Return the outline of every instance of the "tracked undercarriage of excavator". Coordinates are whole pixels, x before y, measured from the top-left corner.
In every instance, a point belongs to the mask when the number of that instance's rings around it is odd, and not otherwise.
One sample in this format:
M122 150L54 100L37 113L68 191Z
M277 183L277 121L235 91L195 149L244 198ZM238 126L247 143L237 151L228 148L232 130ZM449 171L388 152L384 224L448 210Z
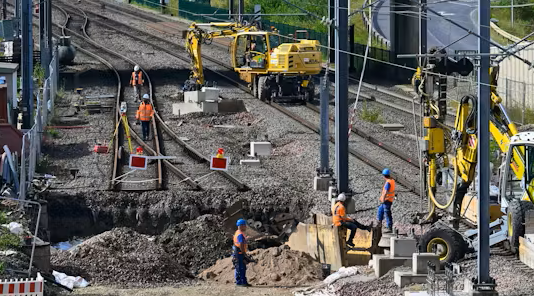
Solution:
M493 187L490 208L490 245L503 244L516 253L519 245L519 237L534 229L529 229L530 222L525 220L526 214L533 206L534 152L534 132L518 132L516 125L509 118L497 92L498 65L490 68L491 90L491 97L479 99L468 93L455 103L457 107L454 121L450 120L446 109L452 105L452 100L447 95L447 75L458 73L466 77L473 69L473 64L466 58L457 61L444 57L442 58L429 58L426 64L417 70L412 81L423 105L422 124L424 139L420 144L424 165L420 174L425 177L423 181L425 194L428 198L428 212L420 216L420 223L432 223L432 227L421 236L419 241L420 251L438 253L441 261L452 262L457 261L477 248L477 193L474 188L476 177L478 138L477 137L477 104L490 104L490 131L493 141L497 144L499 156L493 161L498 169L498 187ZM444 54L446 52L438 49L439 53Z

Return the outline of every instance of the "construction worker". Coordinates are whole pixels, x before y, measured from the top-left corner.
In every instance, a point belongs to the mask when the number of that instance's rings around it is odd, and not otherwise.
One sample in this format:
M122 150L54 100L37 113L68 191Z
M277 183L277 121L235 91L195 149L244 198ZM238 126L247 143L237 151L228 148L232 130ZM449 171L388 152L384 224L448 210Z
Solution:
M386 219L387 232L391 232L393 224L391 208L395 197L395 181L391 178L389 169L385 168L382 172L383 178L384 176L385 181L380 198L380 205L378 209L377 218L381 227L385 213Z
M142 125L142 131L143 141L147 141L149 137L150 125L150 121L154 115L154 111L150 103L149 95L144 93L143 97L143 101L144 100L140 105L137 111L136 115L136 119L137 121L136 123L138 126L140 121Z
M346 216L346 210L344 204L346 197L344 193L340 193L337 198L337 202L332 208L333 224L338 227L343 226L351 230L349 237L346 243L351 247L355 246L354 242L353 242L357 229L363 229L361 230L371 231L372 227L363 225L358 222L357 221Z
M144 82L142 75L142 71L140 71L140 67L137 65L135 65L131 76L130 85L133 86L134 90L134 95L137 103L138 102L140 101L141 86L145 83Z
M234 235L233 240L233 249L232 260L234 264L235 270L235 275L236 285L238 286L247 287L251 285L247 283L246 273L247 253L247 240L245 235L246 227L246 221L243 219L239 219L236 224L238 228Z

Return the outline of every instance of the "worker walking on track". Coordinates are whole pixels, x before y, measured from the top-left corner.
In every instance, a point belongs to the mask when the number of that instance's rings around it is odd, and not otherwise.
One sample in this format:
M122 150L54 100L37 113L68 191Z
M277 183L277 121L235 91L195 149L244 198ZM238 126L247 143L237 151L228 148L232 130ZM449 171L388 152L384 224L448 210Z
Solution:
M235 269L235 278L237 286L245 287L252 286L247 282L246 273L246 265L247 261L249 261L246 253L247 251L247 240L245 235L246 227L246 221L243 219L239 219L236 224L238 228L234 235L233 240L234 244L233 245L232 261L234 265Z
M142 125L142 131L143 141L147 141L149 137L150 127L150 121L154 115L154 111L151 104L150 103L150 99L148 94L144 94L146 95L143 95L143 100L144 100L140 105L137 111L136 116L137 124L138 126L140 121Z
M363 229L361 230L371 231L372 226L366 226L361 224L355 220L350 218L346 216L346 210L344 204L346 197L344 193L340 193L337 198L337 202L332 208L333 224L338 227L343 226L351 230L349 237L346 243L353 248L355 245L353 241L357 230L358 229Z
M387 232L392 232L393 222L391 208L392 208L392 204L395 198L395 181L391 178L390 174L390 170L386 168L382 172L383 177L384 175L385 182L380 198L380 205L377 214L377 218L379 222L379 226L381 226L385 213L386 219Z
M131 76L130 85L133 86L134 90L134 94L136 101L136 102L140 102L140 95L142 90L141 87L144 83L143 77L142 75L142 71L140 71L140 67L137 65L135 65Z

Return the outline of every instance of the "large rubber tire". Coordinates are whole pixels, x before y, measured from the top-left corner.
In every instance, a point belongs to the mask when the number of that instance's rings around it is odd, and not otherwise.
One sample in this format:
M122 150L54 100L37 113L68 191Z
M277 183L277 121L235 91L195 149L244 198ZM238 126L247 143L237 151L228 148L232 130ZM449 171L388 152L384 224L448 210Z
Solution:
M441 246L438 254L442 263L446 262L450 263L455 262L463 258L467 250L467 244L462 236L451 228L444 226L434 226L421 236L419 243L420 252L430 253L434 253L434 246Z
M262 101L270 101L270 97L271 93L269 88L267 84L267 81L268 77L264 76L258 78L258 98Z
M526 211L534 208L534 206L531 202L527 201L519 200L512 200L509 204L507 209L508 227L508 247L513 253L517 253L519 248L519 237L524 236L525 232L525 213Z
M313 102L315 98L315 87L313 83L309 83L309 84L305 92L305 98L307 102Z

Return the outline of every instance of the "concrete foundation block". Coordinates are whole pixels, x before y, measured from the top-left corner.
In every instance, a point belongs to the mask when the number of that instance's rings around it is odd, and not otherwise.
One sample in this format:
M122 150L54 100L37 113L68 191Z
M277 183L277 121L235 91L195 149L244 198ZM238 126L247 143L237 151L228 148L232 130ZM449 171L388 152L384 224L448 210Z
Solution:
M390 245L391 245L390 249L391 253L390 254L391 258L400 257L408 257L412 258L412 254L416 252L417 252L416 245L416 240L411 238L401 238L391 237L390 240Z
M271 155L272 149L272 144L269 142L251 142L250 145L250 155L253 156L267 156Z
M202 103L202 109L203 113L218 113L219 109L218 108L218 102L216 101L211 100L207 100L203 102Z
M184 93L184 102L189 103L195 103L199 104L205 100L205 93L200 91L187 91L185 92Z
M496 291L475 291L473 288L473 284L471 280L467 278L465 279L464 280L464 292L463 290L464 295L475 296L498 296L498 292ZM454 295L460 295L458 294L454 293L456 294Z
M421 275L413 274L412 272L408 271L395 271L394 274L394 282L401 288L411 284L421 284L426 283L427 277L427 275Z
M204 87L203 86L202 91L204 94L204 100L218 100L219 98L219 89L214 87Z
M392 123L388 124L380 124L383 128L389 131L398 131L404 128L404 125L396 123Z
M383 233L378 245L379 247L386 248L390 248L391 246L391 239L394 235L391 233Z
M241 165L254 166L260 166L261 164L260 160L258 159L244 159L239 161Z
M173 112L174 115L178 115L178 116L190 113L198 112L202 112L202 109L195 103L174 103L176 104L172 104Z
M440 267L440 263L439 256L433 253L413 253L413 261L412 270L414 274L422 274L426 275L428 272L428 261L432 262L435 266Z
M392 269L396 267L402 266L411 267L412 265L412 257L405 257L391 258L387 255L378 255L374 254L373 257L373 265L376 277L380 277L382 276Z
M243 100L227 99L223 100L219 100L218 106L219 110L219 113L230 113L247 112L247 110Z
M328 191L330 183L330 181L333 179L330 177L316 177L318 176L314 177L314 183L313 187L315 191Z

